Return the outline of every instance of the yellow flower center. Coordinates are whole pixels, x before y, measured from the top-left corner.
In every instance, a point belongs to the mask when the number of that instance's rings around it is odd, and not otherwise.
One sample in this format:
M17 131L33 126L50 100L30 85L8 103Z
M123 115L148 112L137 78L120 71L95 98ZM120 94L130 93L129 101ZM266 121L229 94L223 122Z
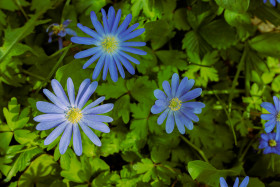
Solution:
M71 122L73 124L78 123L81 119L83 116L83 115L80 109L76 108L72 108L67 112L66 116L69 122Z
M109 36L107 36L101 43L101 44L103 48L107 53L111 53L115 51L117 49L118 45L118 43L115 37Z
M271 139L271 141L270 139L268 143L270 147L275 147L277 144L275 140Z
M176 97L172 99L169 103L169 108L174 111L176 111L180 109L182 104L181 105L181 101Z
M53 26L52 29L53 33L57 35L60 31L64 31L64 27L63 24L61 24L57 26Z
M280 121L280 112L279 112L276 117L276 120L279 121Z

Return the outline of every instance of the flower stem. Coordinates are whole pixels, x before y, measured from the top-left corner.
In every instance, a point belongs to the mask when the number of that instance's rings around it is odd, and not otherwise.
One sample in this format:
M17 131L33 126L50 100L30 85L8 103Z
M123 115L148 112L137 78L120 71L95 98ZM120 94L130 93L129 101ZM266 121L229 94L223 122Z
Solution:
M185 137L182 135L179 136L189 145L199 153L204 160L208 163L209 163L209 161L202 150L200 149L192 143Z
M40 80L43 80L44 82L45 78L44 77L37 75L26 70L22 69L21 71L26 74L30 76L32 76Z

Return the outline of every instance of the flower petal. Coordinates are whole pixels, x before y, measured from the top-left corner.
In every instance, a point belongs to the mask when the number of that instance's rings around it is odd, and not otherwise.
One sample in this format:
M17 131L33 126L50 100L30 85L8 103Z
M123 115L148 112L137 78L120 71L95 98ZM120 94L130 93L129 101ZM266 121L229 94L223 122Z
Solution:
M261 114L261 119L266 120L271 120L276 117L274 116L276 115L270 114Z
M179 98L180 97L184 94L188 92L193 86L195 82L193 79L188 80L188 78L186 77L184 78L183 78L178 88L175 96Z
M109 56L109 70L111 78L113 81L113 82L117 82L118 78L118 74L117 69L115 62L112 57L113 56Z
M100 146L101 146L101 142L100 140L92 130L85 124L81 121L79 122L81 123L79 123L82 129L87 136L95 145Z
M108 104L104 104L90 109L84 110L83 109L84 113L85 114L101 114L109 112L113 109L114 105L115 104L110 104L110 103Z
M220 177L220 187L228 187L228 186L224 178L222 177Z
M116 34L118 34L124 31L128 26L131 21L132 17L131 13L130 15L129 13L125 18L121 25L119 26L116 32Z
M57 113L64 113L64 110L60 108L53 104L46 102L42 101L38 101L36 104L37 109L41 112L46 113L52 114Z
M275 105L275 109L276 109L278 113L280 109L280 104L279 99L275 96L273 96L273 100Z
M66 151L70 143L70 142L72 135L72 129L73 125L71 124L67 125L67 126L60 140L59 147L60 154L64 154Z
M70 102L71 106L74 107L75 103L75 91L73 82L71 78L69 77L67 80L67 89Z
M76 32L73 30L69 28L66 28L65 31L68 35L77 36Z
M174 112L174 114L176 125L178 129L181 134L185 134L185 127L183 122L184 120L184 116L181 116L183 115L179 112Z
M105 97L103 96L97 99L93 102L86 106L82 111L83 113L87 110L94 107L99 104L105 100Z
M107 56L103 54L99 59L96 65L93 73L92 78L94 80L98 77L105 62L105 56Z
M147 53L147 52L136 48L128 47L120 47L120 50L135 54L142 55L146 55Z
M67 120L65 119L60 119L58 120L46 122L42 122L40 123L36 126L36 130L40 130L40 131L44 130L48 130L55 127L59 125L63 122Z
M168 81L164 81L162 84L162 86L164 90L164 91L169 99L170 98L172 97L171 89L170 85Z
M110 128L105 124L101 122L89 122L89 121L87 122L83 121L85 124L94 129L105 133L109 133L110 132Z
M63 88L59 82L55 79L52 79L51 84L54 92L59 99L67 106L71 105L70 104L68 99L65 93Z
M74 43L79 44L90 45L94 45L98 46L99 44L99 42L95 39L86 37L82 37L74 36L75 37L71 37L71 41Z
M87 89L90 84L90 79L85 79L80 85L77 96L75 102L75 106L77 106L79 101Z
M84 116L83 120L87 122L87 121L102 122L112 122L113 120L111 117L102 115L84 115Z
M261 105L261 107L265 108L266 110L272 114L276 115L277 113L276 109L273 105L272 103L267 102L263 102Z
M128 29L123 32L119 34L119 38L121 38L129 34L140 25L138 24L140 23L136 23L134 24L128 28Z
M194 99L200 96L202 92L202 89L200 88L196 88L188 92L181 97L179 99L183 102Z
M65 121L53 130L44 141L44 145L48 145L54 141L65 129L67 125L69 125L71 124L67 121Z
M171 85L172 98L173 96L174 98L179 85L179 75L176 73L175 72L172 76Z
M67 106L57 97L47 89L43 89L43 92L49 100L53 102L55 105L64 110L67 109Z
M83 24L78 23L77 26L77 27L87 34L91 36L92 37L97 40L101 40L101 36L97 33L91 29L87 27L82 25Z
M168 108L158 117L157 122L160 126L165 120L167 116L170 109Z
M136 59L125 53L121 51L117 52L119 53L119 55L127 59L135 64L140 64L140 62Z
M151 109L151 113L156 114L160 113L167 108L163 106L161 106L153 105Z
M130 46L139 47L147 45L146 44L146 42L121 42L120 45L122 47L126 46Z
M116 29L117 31L118 26L121 16L121 9L119 9L117 13L112 27L111 32L111 33L115 33Z
M247 187L247 186L249 182L249 178L250 177L246 176L241 183L239 187Z
M158 89L154 90L154 95L157 99L162 100L166 100L167 98L167 97L164 92Z
M100 61L103 62L104 62L104 55L102 55L103 53L104 52L100 51L98 52L91 57L83 66L83 69L85 69L98 59L100 57L99 61L98 62ZM95 68L96 69L97 68L97 64ZM102 69L103 64L101 67Z
M91 56L95 54L101 50L100 47L92 47L94 48L90 48L86 50L82 51L79 52L74 55L74 58L77 59L83 58Z
M105 10L102 8L101 10L102 16L103 26L105 34L109 33L109 27L107 18Z
M106 79L109 67L110 60L109 59L109 55L106 55L105 58L105 64L104 65L102 79L105 80Z
M92 23L96 30L99 35L102 36L104 35L104 31L102 25L98 20L96 15L94 11L91 11L90 15Z
M193 121L198 122L199 120L199 119L191 110L187 109L183 109L181 112L188 118Z
M48 122L56 120L60 120L65 119L65 114L44 114L36 116L33 120L37 122Z
M169 135L174 129L174 116L173 111L170 110L167 117L166 124L166 131Z
M183 103L182 105L183 107L194 108L204 108L205 106L205 104L201 102L186 102L188 103Z
M238 187L239 183L239 178L237 176L236 179L234 183L233 187Z
M122 62L122 63L129 73L133 75L135 74L135 70L129 61L125 58L120 55L117 55L115 56L116 58L117 59Z
M112 56L114 61L116 64L120 74L122 78L125 78L125 73L123 68L119 60L117 60L119 59L114 56Z
M124 37L120 37L121 42L122 41L126 41L136 37L142 34L145 30L146 29L142 28L137 30L136 30L128 34L123 36Z
M73 124L73 144L74 150L77 156L80 156L82 153L82 144L80 132L78 124Z
M87 89L83 95L82 95L80 100L79 101L77 106L79 107L77 108L81 108L79 109L83 108L83 107L94 92L96 89L98 85L98 82L96 81L94 82L92 82Z
M109 31L111 31L115 18L115 11L112 5L109 9L108 14L108 19Z

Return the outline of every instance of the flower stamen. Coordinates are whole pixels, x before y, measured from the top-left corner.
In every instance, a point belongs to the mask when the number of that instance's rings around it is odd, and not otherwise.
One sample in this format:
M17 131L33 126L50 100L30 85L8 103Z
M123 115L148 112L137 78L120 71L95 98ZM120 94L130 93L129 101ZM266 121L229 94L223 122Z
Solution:
M174 111L176 111L180 109L182 104L180 103L183 101L181 101L176 97L172 99L169 103L169 108Z
M102 46L104 51L106 51L108 53L112 53L117 49L118 45L118 43L115 37L109 36L107 36L101 43Z
M276 117L276 120L279 121L280 121L280 112L279 112Z
M52 29L53 33L57 35L60 31L64 31L65 29L63 24L61 24L59 25L53 26Z
M70 123L71 122L73 124L78 123L81 119L83 116L83 115L80 109L78 108L71 108L71 109L67 111L66 116L66 117Z
M271 147L275 147L277 144L275 140L272 139L268 141L269 146Z

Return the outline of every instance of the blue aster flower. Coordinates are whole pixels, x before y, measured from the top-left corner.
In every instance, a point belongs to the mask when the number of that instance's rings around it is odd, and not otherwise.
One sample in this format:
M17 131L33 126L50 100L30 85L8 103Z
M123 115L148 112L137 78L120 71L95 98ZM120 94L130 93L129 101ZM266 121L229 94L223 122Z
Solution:
M273 4L271 5L276 6L276 0L270 0L270 4ZM263 0L264 3L268 2L266 1L268 0ZM280 3L280 0L277 0L278 3Z
M249 178L247 175L243 180L240 185L239 184L239 178L237 177L233 186L234 187L238 187L238 184L239 186L240 187L247 187L247 186L249 182ZM220 177L220 187L228 187L228 186L224 178L222 177Z
M200 114L202 110L205 106L205 104L201 102L186 102L196 98L202 94L202 88L196 88L190 91L193 86L195 82L193 79L188 80L188 78L186 77L182 79L181 84L179 81L179 77L177 73L174 73L172 77L171 84L171 88L168 81L164 81L162 84L164 92L158 89L154 91L154 95L158 100L155 101L155 105L152 106L151 111L154 114L158 114L164 112L158 117L157 122L160 126L165 120L167 117L166 124L166 133L172 133L174 127L175 122L180 133L183 134L185 133L185 125L189 130L193 130L193 121L198 122L199 118L194 114Z
M271 114L263 114L261 115L261 119L265 120L269 120L269 121L265 123L265 129L266 133L268 133L272 132L276 125L276 139L278 140L280 136L280 112L279 114L280 108L280 104L279 100L275 95L273 98L274 104L267 102L263 102L261 105L261 107L265 108Z
M259 144L259 149L264 149L263 153L266 154L272 153L280 155L280 140L276 140L276 133L269 133L267 134L261 134L260 145Z
M72 37L71 40L73 43L96 46L75 54L74 58L78 59L93 56L84 64L83 69L86 68L98 59L99 59L97 63L93 72L92 79L96 79L103 68L103 80L105 80L107 75L108 69L112 79L115 83L118 79L118 70L122 78L126 76L123 67L123 65L130 74L135 74L135 71L133 67L130 62L137 64L141 63L140 62L125 52L141 55L146 55L146 52L142 50L132 47L139 47L147 45L145 42L128 42L126 41L139 36L146 30L143 28L133 31L140 25L137 23L129 27L128 26L132 18L132 14L128 14L123 22L119 26L119 22L121 17L121 10L119 9L116 15L113 7L110 7L107 16L105 11L102 8L101 10L103 18L103 26L98 20L94 11L91 12L91 20L94 27L95 31L79 23L77 25L80 29L92 38L84 37Z
M65 20L62 24L54 23L48 26L49 27L45 30L50 33L47 35L49 35L48 43L51 43L52 41L52 35L54 35L54 34L58 36L59 48L60 49L64 48L63 47L63 43L62 38L66 36L66 34L72 35L75 36L77 35L76 32L69 28L65 28L70 24L71 20L67 19L69 20ZM51 31L49 32L49 31L51 28Z
M79 156L82 154L82 144L79 126L93 143L98 146L102 146L100 140L91 129L92 128L108 134L110 131L109 127L103 122L112 122L113 120L110 116L98 115L101 114L106 113L112 110L114 105L110 104L97 105L104 101L105 97L101 97L86 106L85 105L97 87L98 83L96 81L91 83L89 79L85 79L80 85L76 99L75 94L74 85L72 79L68 77L67 84L67 88L69 99L66 95L60 83L54 79L51 82L52 87L55 94L44 88L43 92L49 100L53 102L54 104L48 102L40 101L36 103L37 108L40 112L47 113L35 117L34 120L40 123L36 127L37 130L47 130L56 127L48 136L45 140L43 144L48 145L53 142L56 138L62 134L59 145L59 150L61 154L65 153L69 145L73 133L73 145L75 153Z

